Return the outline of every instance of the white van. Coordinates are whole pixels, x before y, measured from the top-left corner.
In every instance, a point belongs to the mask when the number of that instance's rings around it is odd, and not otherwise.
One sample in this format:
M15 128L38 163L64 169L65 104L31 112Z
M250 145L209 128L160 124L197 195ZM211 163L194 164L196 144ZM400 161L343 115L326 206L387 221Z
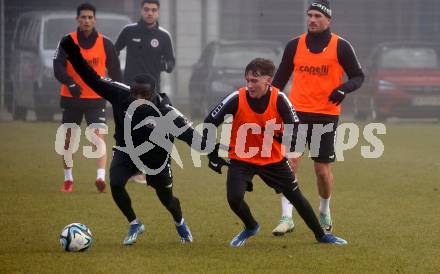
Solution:
M46 12L33 12L23 13L18 20L15 29L11 52L12 56L10 79L12 83L12 104L11 108L14 119L25 119L28 110L34 110L38 120L52 120L54 113L60 110L59 104L60 96L59 94L60 84L55 78L53 74L53 56L60 40L63 36L77 29L76 17L76 13L61 11L50 11ZM96 29L115 42L119 34L123 27L131 22L130 18L124 15L96 12ZM125 69L125 50L120 53L121 68Z

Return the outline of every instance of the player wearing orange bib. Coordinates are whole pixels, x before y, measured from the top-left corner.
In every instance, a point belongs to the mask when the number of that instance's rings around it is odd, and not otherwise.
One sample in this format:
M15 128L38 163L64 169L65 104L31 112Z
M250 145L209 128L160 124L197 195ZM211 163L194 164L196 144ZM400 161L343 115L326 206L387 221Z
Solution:
M61 97L60 103L62 110L62 124L68 124L73 123L79 126L84 116L88 125L93 124L99 124L101 125L106 123L105 107L106 102L87 85L74 70L71 64L67 59L67 55L61 47L58 47L53 60L54 75L58 81L62 84L60 93ZM77 8L77 15L76 20L78 24L78 30L69 34L76 44L80 46L81 52L89 64L101 76L108 76L116 81L120 81L122 77L119 60L116 53L114 46L110 40L101 33L97 32L95 28L96 18L95 16L96 10L94 6L85 2ZM105 178L106 157L105 152L103 156L97 159L97 174L95 184L99 192L104 192L106 187ZM72 166L68 166L63 158L64 174L64 181L61 192L71 192L73 189L73 183ZM65 150L69 148L73 129L68 128L66 132L65 141ZM104 136L95 130L96 135L104 142Z
M293 73L292 87L290 91L289 98L296 110L301 123L308 125L306 140L311 152L316 176L320 202L319 210L321 224L327 231L331 231L333 226L329 208L333 185L333 175L330 164L336 160L334 146L338 121L341 110L341 103L346 95L360 87L364 79L364 75L351 45L344 39L330 32L329 26L331 19L331 10L328 0L317 0L312 2L307 12L308 18L308 32L290 41L286 46L282 60L272 84L282 91ZM273 235L280 236L293 230L294 225L292 217L292 206L287 199L282 197L282 215L280 223L273 231ZM297 173L299 158L290 158L289 162L296 175ZM343 82L344 71L348 77L348 81ZM320 138L312 138L316 133L321 133Z
M233 115L233 119L229 152L230 162L227 177L227 198L230 208L244 223L245 228L231 240L230 245L236 247L244 245L248 238L255 235L260 230L260 225L254 218L244 198L246 190L251 191L253 176L258 175L269 186L278 192L283 193L288 200L293 204L307 225L313 232L319 243L347 244L345 240L325 233L306 198L302 195L294 175L285 157L280 143L276 137L282 135L284 126L297 124L299 121L294 110L286 96L270 85L274 73L275 67L272 61L265 59L257 58L249 63L245 70L246 86L226 97L206 118L204 122L213 124L217 127L223 122L226 115ZM210 161L209 167L221 174L221 165L216 161L218 150L209 155ZM297 139L292 127L292 131L284 134L292 135L292 139Z

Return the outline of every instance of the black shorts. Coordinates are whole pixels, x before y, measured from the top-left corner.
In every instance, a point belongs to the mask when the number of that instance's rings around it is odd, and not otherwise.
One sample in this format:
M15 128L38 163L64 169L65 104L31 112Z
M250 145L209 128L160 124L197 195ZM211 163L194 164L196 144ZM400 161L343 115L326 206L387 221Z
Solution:
M231 164L228 169L227 182L228 193L244 193L246 191L252 191L252 180L254 175L258 175L264 182L278 193L283 192L288 189L294 190L297 186L297 183L286 158L279 162L261 166L252 164L237 160L231 159Z
M131 177L135 175L140 174L140 171L132 161L129 155L125 153L115 149L113 149L113 157L110 168L110 184L115 186L124 186ZM147 184L151 186L156 189L165 188L172 189L172 185L173 179L170 160L168 162L164 169L159 173L155 175L146 175Z
M326 163L330 163L335 161L335 140L336 136L337 122L332 123L330 122L315 123L301 123L301 127L307 125L306 143L310 151L311 157L315 162ZM324 127L329 126L329 124L333 124L331 131L320 135L321 130L318 129ZM315 124L315 132L313 128ZM315 133L315 135L312 139L312 137ZM300 132L298 135L301 136ZM319 135L321 136L319 139ZM304 134L301 135L304 136Z
M89 125L93 123L98 123L102 124L102 123L106 124L106 115L105 108L83 108L85 109L77 108L63 108L62 111L62 123L74 123L78 125L80 125L84 116L87 123L87 125Z

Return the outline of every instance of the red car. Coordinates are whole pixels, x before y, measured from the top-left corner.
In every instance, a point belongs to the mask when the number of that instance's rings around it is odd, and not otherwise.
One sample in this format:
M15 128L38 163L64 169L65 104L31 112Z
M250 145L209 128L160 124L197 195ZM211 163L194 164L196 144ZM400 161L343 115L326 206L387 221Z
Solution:
M414 118L440 118L440 44L416 42L391 42L381 44L374 50L369 61L371 62L367 67L367 78L364 87L359 91L355 93L354 104L354 112L355 118L362 120L368 118L373 120L382 121L389 117Z

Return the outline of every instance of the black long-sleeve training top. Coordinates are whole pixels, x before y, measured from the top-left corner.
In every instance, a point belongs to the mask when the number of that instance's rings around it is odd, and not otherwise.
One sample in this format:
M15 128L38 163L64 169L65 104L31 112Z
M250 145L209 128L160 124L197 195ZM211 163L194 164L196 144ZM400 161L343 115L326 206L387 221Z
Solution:
M134 147L138 146L149 140L150 135L156 127L164 128L172 123L177 128L186 130L177 135L167 134L166 138L177 138L192 146L193 137L203 139L190 125L189 121L176 109L170 105L170 101L166 95L156 93L151 100L158 112L153 107L146 105L142 105L138 107L132 116L131 127L130 132ZM85 83L97 93L112 104L115 123L115 132L114 136L117 146L122 147L126 147L126 141L124 138L124 118L129 107L136 99L130 91L129 86L105 78L101 78L87 63L80 53L79 48L75 50L65 49L68 54L68 59L72 64L75 70ZM148 167L152 168L161 166L167 158L168 154L167 150L171 151L170 147L166 149L156 146L147 153L143 154L140 158ZM173 117L173 121L167 121L168 125L160 124L162 125L147 124L137 129L134 128L147 118L151 118L163 116ZM206 144L206 140L202 142Z
M338 60L347 75L348 80L336 88L347 94L356 90L362 85L365 77L360 64L350 43L344 39L340 38L337 45L337 54ZM294 70L294 65L293 61L296 53L299 37L298 37L287 43L287 44L280 64L272 82L272 85L282 90L284 89L290 78ZM306 37L306 44L308 49L313 53L321 53L328 45L331 39L331 32L329 28L323 32L318 34L308 33ZM297 112L302 122L310 122L325 121L334 122L339 116L299 112Z
M140 19L137 23L127 25L121 32L115 43L115 47L118 54L123 48L127 47L126 60L126 65L124 73L124 82L129 85L131 84L135 76L142 73L148 73L154 76L159 87L160 85L160 73L163 71L170 73L173 69L175 65L175 56L170 33L165 29L159 26L159 23L152 27L147 26L144 20Z
M115 81L122 81L122 75L119 58L118 57L114 45L107 37L103 36L105 55L106 53L106 67L108 76ZM59 82L68 86L72 84L76 84L72 78L67 72L66 67L67 55L64 50L58 46L53 61L54 76ZM61 108L69 107L94 108L105 108L105 101L102 99L85 99L66 97L61 97ZM77 28L79 46L84 49L88 49L93 47L98 37L97 31L94 28L91 35L87 37Z

